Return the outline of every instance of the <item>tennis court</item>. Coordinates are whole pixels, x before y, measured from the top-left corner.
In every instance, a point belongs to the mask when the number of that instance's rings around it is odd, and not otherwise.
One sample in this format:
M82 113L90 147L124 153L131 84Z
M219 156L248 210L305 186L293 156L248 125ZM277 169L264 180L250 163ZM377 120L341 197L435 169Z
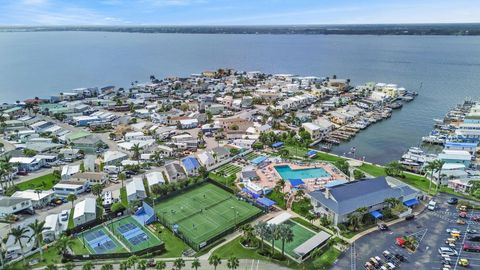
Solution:
M222 174L226 176L234 175L242 170L241 168L235 165L231 164L226 164L213 171L216 173L222 175Z
M307 228L292 220L288 220L283 223L284 224L289 225L293 233L293 241L291 242L285 242L285 253L296 259L300 256L294 252L295 247L296 248L314 236L316 233ZM275 247L280 250L281 250L282 242L280 239L279 241L275 241Z
M125 250L121 244L116 241L108 231L101 227L96 227L84 232L78 236L82 241L85 245L89 252L93 254L101 254L121 252Z
M156 204L155 209L161 222L165 225L182 234L188 244L195 248L201 248L211 239L225 231L234 227L238 224L261 212L259 208L253 206L246 202L240 200L235 196L220 188L212 184L205 184L164 201Z
M132 251L137 251L145 249L154 246L160 245L162 241L146 228L139 224L137 220L130 216L117 220L112 223L106 224L107 228L114 232L114 235Z

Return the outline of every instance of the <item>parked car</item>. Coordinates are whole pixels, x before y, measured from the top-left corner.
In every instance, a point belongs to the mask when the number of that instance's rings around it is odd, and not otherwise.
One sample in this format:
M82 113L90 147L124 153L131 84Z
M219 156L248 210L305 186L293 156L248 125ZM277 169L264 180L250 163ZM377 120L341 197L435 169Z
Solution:
M458 199L454 197L452 197L448 199L447 202L449 204L454 205L458 203Z
M68 212L65 212L61 214L61 221L67 221L68 219Z
M475 236L470 236L466 239L469 241L476 242L480 242L480 235L473 235Z
M443 256L444 255L453 256L457 256L458 254L459 253L455 250L449 247L440 247L438 250L439 254Z
M459 229L455 228L447 228L446 231L448 233L461 233L461 231Z
M28 171L24 171L20 170L17 172L17 175L24 176L28 175Z
M480 252L480 245L476 245L469 243L465 243L463 246L463 250L465 251L472 252Z
M466 223L467 222L463 219L457 219L456 223L460 225L465 225Z
M410 215L405 216L405 220L413 220L415 217L416 216L412 214L408 214Z
M377 225L379 229L379 230L384 231L388 230L389 229L387 225L388 224L382 223L381 223L377 224Z

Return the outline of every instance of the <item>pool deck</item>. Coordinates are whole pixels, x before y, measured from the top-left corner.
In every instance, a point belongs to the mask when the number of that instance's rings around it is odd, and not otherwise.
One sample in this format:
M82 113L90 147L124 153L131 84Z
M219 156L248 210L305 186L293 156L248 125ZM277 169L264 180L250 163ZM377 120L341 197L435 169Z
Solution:
M269 188L273 189L278 181L282 179L280 175L274 167L277 166L289 166L293 170L302 169L317 168L321 168L325 170L331 177L314 178L306 179L302 179L305 183L305 192L311 192L317 190L321 188L326 184L331 181L343 179L344 181L347 177L342 173L339 170L329 163L323 162L303 163L289 162L279 162L270 164L262 168L257 170L257 175L259 176L259 180L257 184L265 188ZM284 192L290 192L291 188L287 180L287 184L285 185Z

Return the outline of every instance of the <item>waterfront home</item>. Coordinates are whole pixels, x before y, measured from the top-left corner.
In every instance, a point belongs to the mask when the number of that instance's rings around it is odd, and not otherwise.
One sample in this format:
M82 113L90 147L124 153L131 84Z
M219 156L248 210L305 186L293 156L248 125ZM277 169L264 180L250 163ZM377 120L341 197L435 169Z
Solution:
M31 200L27 198L15 197L0 197L0 217L4 217L8 215L20 213L18 212L24 212L32 214L34 213L33 205Z
M54 192L50 190L43 190L45 191L39 190L40 191L32 190L25 190L23 191L17 191L13 194L10 196L13 198L21 198L30 200L33 207L33 208L37 209L38 208L42 208L48 205L54 198Z
M463 141L468 142L479 142L480 140L480 123L466 122L462 122L459 126L455 131L455 135L463 140Z
M73 222L75 226L76 227L87 223L96 220L96 200L95 198L87 197L82 201L76 204L74 209L73 216Z
M130 181L126 184L126 190L127 198L128 202L139 200L146 198L146 194L145 187L143 181L143 179L139 177L135 177Z
M319 126L313 123L309 123L303 123L302 126L305 130L305 131L309 133L311 137L314 141L318 140L322 138L324 134L324 129L323 129Z
M174 182L178 180L184 179L187 177L184 170L182 166L175 162L173 162L166 165L165 166L165 171L166 171L169 182Z
M472 159L472 155L467 151L461 150L443 150L442 153L438 154L438 158L446 163L459 163L465 165L465 167L470 167Z
M313 206L313 211L320 215L325 215L331 219L335 225L346 222L348 215L354 212L359 208L364 207L368 208L370 213L378 217L382 216L381 211L385 207L384 200L388 198L396 198L406 205L413 205L418 203L418 199L421 194L408 186L391 186L384 177L378 177L376 178L349 182L328 188L324 192L320 191L316 191L312 192L307 195L310 199Z
M447 142L444 144L444 148L445 150L449 150L468 151L472 156L476 156L476 151L478 144L479 143L473 143L455 142Z

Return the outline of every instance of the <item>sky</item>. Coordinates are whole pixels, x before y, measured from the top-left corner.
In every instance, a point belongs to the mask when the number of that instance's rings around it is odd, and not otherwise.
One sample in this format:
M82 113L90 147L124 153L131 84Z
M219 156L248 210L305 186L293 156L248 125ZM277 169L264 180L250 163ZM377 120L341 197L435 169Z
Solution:
M316 0L0 0L0 25L8 26L19 25L39 25L43 26L52 25L277 25L300 24L377 24L400 23L453 23L480 22L480 1L468 0Z

